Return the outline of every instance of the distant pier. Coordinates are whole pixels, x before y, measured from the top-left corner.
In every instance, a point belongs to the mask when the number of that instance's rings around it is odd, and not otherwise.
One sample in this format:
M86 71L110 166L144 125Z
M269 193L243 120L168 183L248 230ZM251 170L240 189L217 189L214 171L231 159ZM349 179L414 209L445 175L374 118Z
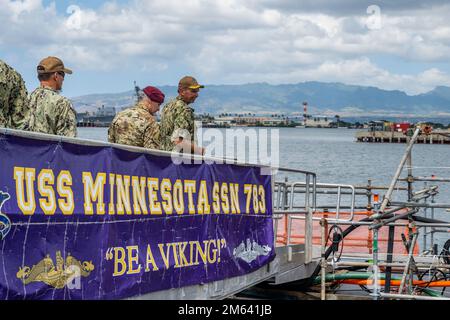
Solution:
M77 126L80 127L109 127L110 123L111 123L114 117L114 115L107 115L103 116L80 116L77 122Z
M402 132L390 131L358 131L355 135L357 142L384 143L408 143L411 138ZM427 144L450 144L450 131L444 130L439 131L433 131L433 133L427 135L423 134L419 136L416 143Z
M77 125L77 127L109 127L110 123L111 122L78 122Z

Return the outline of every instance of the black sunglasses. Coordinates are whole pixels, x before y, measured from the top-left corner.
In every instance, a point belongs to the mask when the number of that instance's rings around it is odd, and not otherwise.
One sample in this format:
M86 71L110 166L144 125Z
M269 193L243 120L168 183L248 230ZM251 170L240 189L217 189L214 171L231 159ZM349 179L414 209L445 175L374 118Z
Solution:
M65 73L63 72L57 72L58 74L64 78L65 78Z

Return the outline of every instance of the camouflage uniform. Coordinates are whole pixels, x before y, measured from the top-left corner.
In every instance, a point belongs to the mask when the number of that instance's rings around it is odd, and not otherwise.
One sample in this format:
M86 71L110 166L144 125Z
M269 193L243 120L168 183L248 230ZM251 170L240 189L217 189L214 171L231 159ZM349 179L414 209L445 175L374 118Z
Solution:
M189 132L191 140L195 140L194 129L194 109L187 104L179 97L170 101L163 109L161 115L161 139L162 149L168 151L172 151L174 146L171 140L171 136L175 130L183 129Z
M27 96L27 92L24 81L19 73L2 61L0 59L0 127L3 127L17 129L24 129L24 128L28 121L29 111Z
M108 131L108 141L114 143L154 149L160 149L160 128L154 117L142 103L138 103L133 107L122 111L117 114L111 124Z
M30 107L32 113L30 117L29 130L37 132L57 135L71 137L77 137L77 126L76 113L70 100L58 94L58 92L48 87L39 87L31 94L29 99Z

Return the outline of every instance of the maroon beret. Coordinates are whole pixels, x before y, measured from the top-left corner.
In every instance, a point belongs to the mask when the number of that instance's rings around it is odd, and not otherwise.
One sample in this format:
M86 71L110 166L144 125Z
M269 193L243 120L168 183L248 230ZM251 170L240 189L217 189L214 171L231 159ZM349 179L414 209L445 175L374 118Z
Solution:
M158 88L150 86L144 88L143 91L149 99L155 102L162 104L164 101L165 96L163 92L161 92Z

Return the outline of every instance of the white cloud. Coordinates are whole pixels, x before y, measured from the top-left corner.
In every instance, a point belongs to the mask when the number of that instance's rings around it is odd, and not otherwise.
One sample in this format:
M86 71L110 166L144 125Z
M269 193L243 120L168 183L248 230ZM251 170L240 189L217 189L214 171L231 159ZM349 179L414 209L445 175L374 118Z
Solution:
M37 10L41 8L41 0L23 0L21 1L1 1L0 3L1 7L5 9L9 13L12 20L13 21L18 22L22 13L29 13Z
M346 83L377 86L387 89L400 89L412 93L424 92L438 85L450 85L450 76L439 68L444 64L448 67L450 52L450 29L447 22L450 15L450 4L436 1L426 6L419 2L401 1L396 5L381 5L380 29L372 30L367 27L367 5L355 0L346 0L338 6L333 2L285 0L281 1L229 0L186 0L181 5L179 0L134 0L125 5L107 2L98 10L73 7L67 12L58 13L54 5L44 6L41 0L28 0L18 1L0 0L0 23L9 27L0 29L0 49L12 52L24 52L37 61L49 54L60 55L73 69L112 71L134 66L134 70L150 70L175 73L171 66L185 65L207 83L236 83L266 81L272 83L285 83L311 80L324 81L340 81ZM410 62L428 65L414 75L404 70L385 70L374 64L368 57L380 54Z

